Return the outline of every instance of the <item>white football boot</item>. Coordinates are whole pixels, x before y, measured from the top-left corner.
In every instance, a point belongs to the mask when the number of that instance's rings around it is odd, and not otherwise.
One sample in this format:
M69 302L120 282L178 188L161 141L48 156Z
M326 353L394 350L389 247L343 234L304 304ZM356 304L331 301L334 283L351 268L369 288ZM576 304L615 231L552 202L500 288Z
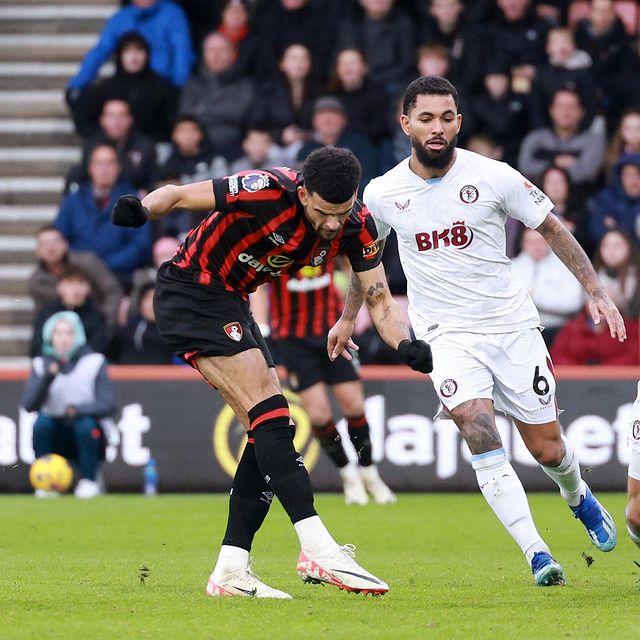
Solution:
M360 474L365 488L377 504L393 504L397 502L397 497L389 488L380 477L377 467L374 465L364 467L360 467Z
M303 582L315 584L326 583L347 591L366 594L379 595L385 594L389 589L387 584L362 568L355 560L355 545L348 544L341 546L337 546L330 551L312 557L304 551L300 551L296 570Z
M74 493L75 497L82 499L91 499L96 497L100 495L100 488L98 483L94 481L86 479L80 479L75 489Z
M280 599L292 599L292 596L282 591L272 588L261 581L252 571L250 567L246 567L230 574L223 579L215 583L212 572L206 588L206 595L213 597L231 597L235 596L242 597L267 598Z
M339 472L342 480L344 496L346 504L365 505L368 503L368 496L358 469L359 468L353 465L349 464L344 467L340 468Z

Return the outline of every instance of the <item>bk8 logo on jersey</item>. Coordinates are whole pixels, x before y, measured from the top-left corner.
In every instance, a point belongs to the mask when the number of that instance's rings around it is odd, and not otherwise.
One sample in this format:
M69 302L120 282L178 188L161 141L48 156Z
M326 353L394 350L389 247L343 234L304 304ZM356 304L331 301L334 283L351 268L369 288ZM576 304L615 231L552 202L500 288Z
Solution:
M433 250L451 246L457 249L464 249L470 245L473 239L473 230L465 225L465 221L454 221L452 227L441 230L434 230L430 232L421 232L415 234L416 243L419 251Z

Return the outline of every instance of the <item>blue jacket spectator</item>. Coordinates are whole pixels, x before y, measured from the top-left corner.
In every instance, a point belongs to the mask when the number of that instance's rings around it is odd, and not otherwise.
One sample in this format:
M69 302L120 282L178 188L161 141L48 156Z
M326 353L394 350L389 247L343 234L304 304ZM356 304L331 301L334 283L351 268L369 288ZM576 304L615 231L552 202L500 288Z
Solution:
M117 11L107 22L101 33L97 45L87 53L76 76L69 83L69 89L82 89L93 81L102 65L115 51L121 36L130 31L136 31L145 37L151 48L151 68L169 80L176 86L183 86L188 79L195 59L188 21L182 8L170 0L134 0L131 4Z
M119 279L127 290L132 271L146 263L151 259L152 230L149 224L138 229L118 227L111 224L111 211L118 197L136 192L133 186L128 180L120 178L120 166L115 149L109 145L103 144L95 147L89 155L88 168L90 179L80 182L76 189L66 195L53 225L60 230L73 250L86 251L93 251L103 260Z
M624 154L614 168L612 184L601 190L589 204L589 214L588 223L590 236L594 242L598 242L608 230L615 229L623 230L640 242L640 154Z

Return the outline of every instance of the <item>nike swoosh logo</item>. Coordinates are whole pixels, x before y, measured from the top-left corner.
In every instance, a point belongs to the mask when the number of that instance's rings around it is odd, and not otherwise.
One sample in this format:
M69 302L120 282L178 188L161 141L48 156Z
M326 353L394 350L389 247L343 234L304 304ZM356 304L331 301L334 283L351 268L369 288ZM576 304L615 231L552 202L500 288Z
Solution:
M255 588L251 590L247 590L233 585L229 585L233 588L249 596L254 597L255 597L256 593L257 593L257 589Z
M344 570L335 569L331 570L336 573L348 574L349 575L373 582L377 584L382 584L382 582L372 577Z

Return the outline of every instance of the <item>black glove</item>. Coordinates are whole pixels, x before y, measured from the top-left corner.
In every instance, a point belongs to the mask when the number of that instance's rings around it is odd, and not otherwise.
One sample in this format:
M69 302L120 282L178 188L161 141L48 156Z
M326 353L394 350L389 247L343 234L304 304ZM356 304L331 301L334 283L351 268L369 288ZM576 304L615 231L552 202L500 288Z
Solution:
M119 197L112 211L111 218L113 224L117 226L130 227L141 227L148 220L149 214L149 210L143 206L140 200L135 195L127 195Z
M414 370L424 373L428 373L432 371L433 367L432 353L429 344L421 340L415 340L411 341L406 339L399 343L398 348L398 353L401 360Z

